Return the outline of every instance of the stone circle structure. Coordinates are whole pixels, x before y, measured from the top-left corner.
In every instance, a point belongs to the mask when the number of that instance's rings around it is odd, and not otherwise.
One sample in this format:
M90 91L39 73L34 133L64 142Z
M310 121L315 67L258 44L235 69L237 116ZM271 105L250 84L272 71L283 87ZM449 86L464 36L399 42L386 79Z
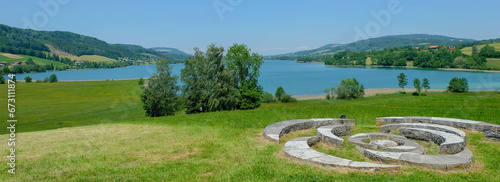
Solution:
M380 133L359 133L350 137L346 143L356 145L357 150L370 160L381 162L386 164L355 161L325 154L314 150L310 147L321 141L338 148L344 147L344 139L339 137L351 135L351 128L355 125L355 120L347 119L304 119L283 121L267 126L264 130L264 137L279 144L281 136L294 131L313 128L317 128L317 136L296 138L285 143L283 151L285 157L297 161L335 168L344 168L362 170L383 171L387 170L394 171L399 170L401 165L421 166L426 168L446 171L453 170L461 170L470 168L474 160L472 152L466 148L466 135L460 128L483 131L487 138L500 140L500 125L491 124L477 121L465 120L450 118L420 117L386 117L377 119L377 123L380 127ZM408 139L425 140L440 145L440 155L425 155L425 150L417 143ZM400 135L389 134L398 131Z

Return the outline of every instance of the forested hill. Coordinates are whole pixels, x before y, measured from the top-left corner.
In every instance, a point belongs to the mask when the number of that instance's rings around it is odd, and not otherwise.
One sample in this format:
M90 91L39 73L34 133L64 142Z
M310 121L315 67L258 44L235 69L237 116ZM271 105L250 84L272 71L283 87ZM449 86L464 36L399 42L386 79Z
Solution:
M116 44L109 44L103 41L93 37L78 34L70 32L58 31L38 31L27 29L21 29L0 24L0 50L4 50L1 52L6 52L18 54L27 54L27 52L40 51L49 52L51 51L47 45L53 46L56 49L75 56L90 55L98 55L117 60L121 58L133 59L140 59L144 57L144 55L152 55L168 59L173 62L173 59L179 59L186 58L175 54L171 54L168 52L159 52L151 49L147 49L141 46L136 45Z
M318 56L330 56L336 53L343 51L359 51L378 50L391 47L403 47L410 46L414 47L421 46L437 45L454 46L476 41L472 39L455 38L451 37L437 35L419 34L413 34L409 35L401 35L387 36L381 37L362 40L347 44L331 44L315 49L291 53L272 56L267 56L264 58L269 59L294 60L301 57Z

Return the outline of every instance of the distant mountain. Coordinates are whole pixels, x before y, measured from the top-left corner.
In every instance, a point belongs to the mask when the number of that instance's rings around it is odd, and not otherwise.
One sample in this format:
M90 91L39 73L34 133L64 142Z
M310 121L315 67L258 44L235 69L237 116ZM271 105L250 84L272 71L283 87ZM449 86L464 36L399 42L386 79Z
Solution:
M180 59L186 57L166 52L160 52L137 45L119 44L110 44L96 38L65 31L38 31L27 29L22 29L0 24L0 48L21 54L25 54L30 51L38 51L51 52L50 47L61 52L77 56L88 55L98 55L117 60L121 58L134 59L142 59L145 55L161 57L169 59Z
M182 51L175 48L163 47L156 47L152 48L149 48L163 54L171 55L176 56L176 58L184 60L189 58L190 55Z
M420 46L437 45L454 46L477 41L472 39L456 38L444 36L437 35L419 34L413 34L409 35L399 35L387 36L362 40L355 42L347 44L329 44L316 49L302 51L272 56L266 56L265 59L296 59L300 57L311 56L326 56L334 54L343 51L347 50L354 51L361 51L378 50L391 47Z

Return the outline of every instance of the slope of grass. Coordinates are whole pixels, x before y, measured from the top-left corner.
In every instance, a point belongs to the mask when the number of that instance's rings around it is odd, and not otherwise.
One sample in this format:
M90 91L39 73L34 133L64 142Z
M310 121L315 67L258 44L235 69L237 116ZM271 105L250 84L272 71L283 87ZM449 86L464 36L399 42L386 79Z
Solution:
M59 62L51 60L25 55L14 54L14 55L22 58L17 59L11 58L1 55L1 54L5 54L0 52L0 57L0 61L4 61L8 63L13 62L24 62L28 60L28 58L32 58L34 62L35 63L41 65L48 65L52 64L55 66L65 66L66 64Z
M110 63L118 61L110 58L109 58L97 55L86 55L78 56L70 55L68 56L62 56L60 57L65 57L71 59L71 60L82 61L99 62Z
M487 61L486 65L493 67L500 68L500 59L498 58L488 58Z
M462 51L464 54L471 55L472 53L472 47L466 47L462 49ZM495 48L498 52L500 49L500 42L495 42L497 43L490 43L489 45L493 47L495 47ZM486 44L482 45L479 45L479 49L483 48Z
M355 100L311 100L294 103L279 103L265 104L256 110L240 111L229 111L191 115L179 114L175 116L155 118L144 118L139 99L139 92L136 79L129 81L95 82L74 82L49 84L19 83L16 94L19 120L17 124L17 173L14 177L6 173L7 165L1 166L0 181L183 181L496 181L500 180L500 155L500 142L484 141L483 133L467 132L467 147L473 151L475 160L474 167L470 171L446 173L436 172L418 168L404 167L399 173L374 173L342 172L313 165L293 162L282 158L280 153L284 144L274 144L263 139L261 135L264 127L275 122L291 119L337 117L341 114L357 120L353 133L379 131L374 122L376 117L393 116L432 116L461 118L477 120L500 124L500 94L496 92L466 93L461 94L441 93L430 93L426 96L420 97L398 94L377 96ZM314 134L314 130L289 134L288 139L298 136ZM343 152L319 146L319 150L334 153ZM0 84L0 94L6 95L7 87ZM7 145L3 143L0 147L6 156ZM8 135L2 134L0 140L7 141ZM6 163L7 157L1 157L0 163ZM0 102L6 103L6 98L0 98ZM0 110L6 110L6 106L1 105ZM354 158L363 158L359 154Z

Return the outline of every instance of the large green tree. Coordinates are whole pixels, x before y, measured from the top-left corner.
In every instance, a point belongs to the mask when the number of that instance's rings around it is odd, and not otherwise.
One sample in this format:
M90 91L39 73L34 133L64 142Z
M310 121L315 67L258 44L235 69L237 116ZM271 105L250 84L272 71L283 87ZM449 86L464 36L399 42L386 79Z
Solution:
M231 47L230 47L226 56L226 62L229 68L234 72L235 86L238 91L237 96L240 102L239 101L238 107L241 109L253 109L258 107L261 105L262 87L258 84L258 79L260 75L260 68L263 62L263 56L259 55L255 53L250 54L251 49L249 49L246 45L242 44L235 44Z
M180 88L177 84L178 76L172 75L172 68L165 59L161 59L156 65L157 71L149 80L146 86L140 87L142 88L141 101L143 102L145 111L146 111L145 115L151 117L156 117L169 115L173 115L182 108L180 106L180 101L178 93Z
M186 105L186 113L210 112L224 110L231 110L236 109L239 102L237 95L237 91L233 72L224 65L223 58L224 48L212 44L208 46L206 53L202 52L199 48L195 48L195 54L185 61L185 68L181 72L181 80L185 83L182 89L185 97Z
M447 88L448 91L453 92L467 92L469 88L468 86L468 82L466 78L459 78L455 77L450 80L449 85Z

